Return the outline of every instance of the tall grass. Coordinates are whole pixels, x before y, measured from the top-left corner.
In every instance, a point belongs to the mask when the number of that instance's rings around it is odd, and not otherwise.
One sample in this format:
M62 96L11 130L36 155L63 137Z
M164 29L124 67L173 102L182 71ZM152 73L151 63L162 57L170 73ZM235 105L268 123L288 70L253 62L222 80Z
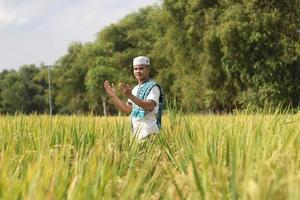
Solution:
M139 142L132 138L129 119L124 117L64 116L25 116L21 115L0 117L0 199L296 199L300 199L300 116L281 113L258 115L243 114L216 116L211 115L201 116L191 115L187 116L177 113L169 113L163 117L163 129L160 135L151 138L144 142Z

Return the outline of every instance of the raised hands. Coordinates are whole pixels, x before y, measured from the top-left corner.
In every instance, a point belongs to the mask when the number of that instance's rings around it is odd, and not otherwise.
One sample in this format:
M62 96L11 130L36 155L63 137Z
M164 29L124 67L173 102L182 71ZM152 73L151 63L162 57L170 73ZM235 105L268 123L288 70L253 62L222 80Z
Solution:
M116 96L116 90L113 83L111 85L107 79L104 83L104 87L108 95L112 97ZM132 94L132 90L130 86L128 84L120 83L119 85L119 89L122 93L123 94L128 97L128 96Z
M117 108L124 112L128 114L130 113L132 109L131 105L128 104L117 96L116 91L116 90L113 83L111 85L107 79L104 83L104 87L108 95L110 96L113 103ZM128 85L126 87L124 84L120 84L119 87L122 93L126 95L127 94L130 92L131 95L131 90Z

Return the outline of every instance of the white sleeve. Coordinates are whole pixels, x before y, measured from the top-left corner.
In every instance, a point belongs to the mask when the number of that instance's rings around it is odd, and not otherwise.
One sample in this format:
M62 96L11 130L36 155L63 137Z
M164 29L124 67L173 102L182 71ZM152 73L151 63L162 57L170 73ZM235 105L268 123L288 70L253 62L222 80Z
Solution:
M128 99L126 103L128 105L133 105L133 104L132 100Z
M159 101L160 91L157 85L153 86L153 87L150 92L146 99L147 100L154 100L156 102L156 106L159 105Z

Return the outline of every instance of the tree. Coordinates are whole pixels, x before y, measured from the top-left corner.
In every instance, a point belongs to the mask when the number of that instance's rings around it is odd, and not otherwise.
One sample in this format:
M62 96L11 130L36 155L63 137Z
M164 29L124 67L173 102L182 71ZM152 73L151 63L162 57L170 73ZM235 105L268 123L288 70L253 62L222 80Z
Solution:
M298 64L300 58L296 48L300 41L300 36L297 32L299 21L299 10L300 6L298 1L287 1L283 3L280 1L257 1L253 0L242 4L228 5L222 16L219 17L220 24L216 30L221 44L221 50L223 54L222 61L222 69L226 71L227 77L231 79L232 84L235 84L236 98L244 105L252 104L259 107L263 107L267 104L273 106L283 103L287 105L291 103L297 105L299 101L299 87L294 84L299 81L300 74Z
M35 74L39 73L39 69L34 65L23 65L18 72L13 70L8 72L5 76L1 81L2 91L1 89L2 108L1 112L8 113L12 114L16 112L21 112L26 114L34 112L40 113L44 112L45 108L45 103L43 99L43 93L44 91L40 84L34 80Z
M84 83L85 77L89 67L87 61L82 58L84 54L83 50L84 48L81 43L72 43L69 47L68 52L65 56L61 57L58 62L54 66L53 74L54 96L54 101L56 105L61 113L84 113L88 111L88 104L86 96L86 89Z
M103 115L106 116L107 114L106 102L107 96L104 87L103 88L104 81L108 80L114 82L114 79L115 81L117 76L117 72L114 68L102 66L98 66L94 68L89 70L85 81L85 84L88 90L89 100L89 108L94 112L99 113L101 107L98 102L102 101L102 107Z

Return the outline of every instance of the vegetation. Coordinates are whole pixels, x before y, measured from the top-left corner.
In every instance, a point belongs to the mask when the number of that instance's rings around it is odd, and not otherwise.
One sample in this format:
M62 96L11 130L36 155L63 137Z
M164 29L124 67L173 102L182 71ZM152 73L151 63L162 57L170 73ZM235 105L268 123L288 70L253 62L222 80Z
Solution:
M67 54L62 56L51 68L53 97L53 113L73 114L78 113L115 114L116 112L106 98L100 80L112 78L117 82L135 83L132 73L132 58L138 55L146 55L150 57L152 64L152 76L162 85L169 100L174 100L183 111L196 112L210 111L219 112L230 112L236 108L243 109L250 105L254 108L275 107L279 104L286 106L298 107L300 103L300 4L299 0L271 0L265 1L247 0L164 0L161 6L147 7L130 14L117 23L108 26L99 32L94 42L83 44L76 42L70 44ZM1 71L0 76L0 113L12 113L16 112L31 113L44 113L48 111L47 66L24 65L17 71Z
M18 70L3 70L0 75L0 199L296 199L300 199L300 155L300 114L294 114L300 105L300 0L294 0L164 0L161 6L147 7L130 14L117 23L109 25L99 32L95 41L90 43L73 42L65 55L61 56L53 66L24 65ZM121 116L113 117L117 112L108 99L103 89L103 81L107 79L115 83L124 82L134 85L135 81L132 75L132 58L138 55L148 55L151 60L151 74L164 88L168 110L164 113L162 133L142 142L135 140L132 135L129 119ZM52 111L56 115L43 115L49 112L49 73L51 77ZM202 112L233 113L228 115L193 115ZM284 111L287 106L292 110Z
M183 115L171 112L165 116L163 122L164 126L161 134L144 142L137 142L131 135L130 125L128 118L120 117L68 116L43 116L31 115L1 116L0 124L0 199L156 199L299 199L300 195L299 157L300 141L300 116L281 113L270 115L254 115L238 113L234 115L220 116L209 115L203 116Z

